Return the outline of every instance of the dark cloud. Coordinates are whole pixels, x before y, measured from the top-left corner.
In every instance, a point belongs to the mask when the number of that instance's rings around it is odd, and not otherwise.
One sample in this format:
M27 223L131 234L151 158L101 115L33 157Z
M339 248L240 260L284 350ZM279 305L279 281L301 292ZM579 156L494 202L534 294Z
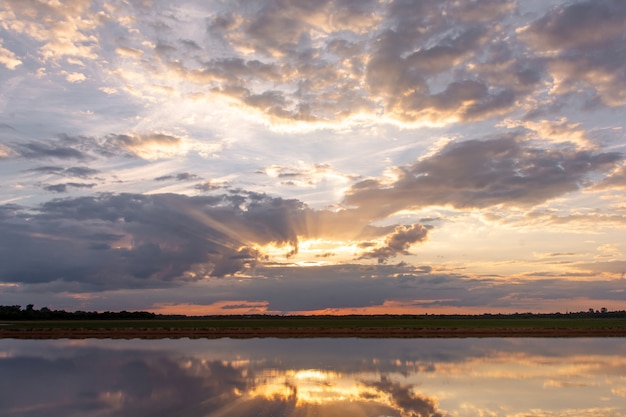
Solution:
M197 175L186 172L182 172L184 173L179 173L175 175L167 175L158 177L153 180L157 181L174 180L181 181L196 180L200 178Z
M60 134L54 138L44 142L40 141L32 141L25 143L18 143L11 145L16 154L29 159L49 159L51 158L84 161L93 160L97 155L101 153L101 146L98 140L92 137L80 136L72 136L65 134ZM94 174L88 167L74 167L64 170L57 166L43 166L32 170L35 171L60 174L68 176L77 176L79 177Z
M291 254L298 252L299 239L341 235L356 239L376 237L390 232L390 227L369 227L370 219L357 217L351 213L312 210L299 201L274 198L259 193L233 192L219 196L189 197L173 194L151 195L129 194L102 194L95 196L49 201L27 215L16 207L7 209L0 225L0 256L10 261L0 264L0 280L10 282L49 282L58 281L84 283L95 288L163 286L175 281L194 280L207 277L231 275L250 268L266 258L258 248L271 243ZM74 184L69 183L50 187L51 191L62 192ZM115 240L104 241L96 236L121 236Z
M195 41L187 39L179 39L178 42L183 45L191 49L197 50L201 50L202 49Z
M536 148L513 135L486 140L472 140L448 144L436 154L408 166L398 168L398 179L389 185L372 179L355 184L345 197L345 204L355 206L376 216L385 217L402 209L424 207L431 205L448 205L458 208L481 208L497 205L525 207L536 205L569 192L577 190L588 175L595 171L608 171L623 157L617 153L597 153L567 149L550 149Z
M62 193L67 192L67 187L78 188L86 188L90 189L96 186L98 184L92 183L87 184L83 183L78 183L68 182L70 183L57 184L44 186L43 189L47 191L57 192Z
M591 51L604 47L623 37L625 29L626 17L626 4L619 0L574 1L557 7L530 25L527 36L534 40L543 49L551 49L559 51L564 48Z
M86 167L71 167L64 170L62 174L69 176L81 178L87 178L100 172L99 170Z
M626 103L626 78L623 71L626 66L626 53L623 47L624 35L626 31L626 4L618 0L596 0L574 2L556 7L541 18L532 23L522 34L522 38L539 51L548 53L547 63L552 77L557 81L554 90L556 94L567 96L569 94L579 95L585 91L586 107L593 107L595 101L610 106L620 106Z
M157 132L152 134L137 135L111 134L101 138L61 134L56 138L47 142L32 141L25 143L18 143L10 145L12 151L23 158L32 159L48 159L53 158L83 161L96 159L98 157L135 157L148 159L170 155L177 152L183 140L182 138ZM56 172L58 167L43 167L34 169L39 169L43 172L58 173L68 176L84 177L98 172L86 167L73 167L61 172Z
M80 281L60 281L47 283L45 275L40 283L22 281L18 287L6 287L3 291L16 303L46 305L74 305L75 300L65 295L68 291L78 293L106 288L111 289L130 289L141 287L140 291L117 291L113 293L100 293L90 304L91 308L103 310L115 308L152 309L160 305L208 305L229 301L233 304L263 305L268 312L314 312L318 311L358 313L366 308L404 306L408 311L414 309L426 311L455 308L483 312L486 305L493 311L564 311L582 305L585 310L588 305L614 305L617 309L623 300L623 280L619 279L623 265L569 265L561 275L555 276L554 271L533 273L531 280L524 276L517 278L488 277L476 278L464 275L439 272L436 266L423 265L414 267L405 264L389 265L365 265L351 264L302 267L273 264L265 266L259 264L253 269L245 271L252 276L248 279L210 279L175 287L155 278L117 280L115 275L106 275L106 285L93 285L94 277L87 275ZM84 236L85 240L97 244L107 244L115 248L117 239L105 240ZM83 246L75 246L75 257L79 259L89 252ZM96 255L107 256L105 249L89 250ZM43 258L28 256L30 262L42 263ZM54 251L53 256L66 256L63 251ZM111 262L120 262L120 258L106 258ZM53 271L60 270L59 260ZM580 278L571 282L572 277ZM598 276L604 272L605 277Z
M332 32L344 30L357 32L369 29L375 20L374 9L378 2L370 0L358 2L347 0L330 1L326 0L308 4L281 0L260 2L244 16L234 14L237 9L217 16L212 22L210 27L213 33L220 34L222 38L236 44L238 43L237 32L246 33L247 45L266 55L280 53L298 57L302 52L303 41L312 29L323 28ZM237 17L244 17L239 21Z
M33 169L29 169L28 172L35 172L47 174L61 175L61 176L81 178L88 178L92 176L101 172L101 171L92 168L84 167L79 166L66 168L57 166L41 166Z
M228 185L223 183L216 183L212 181L207 181L202 183L194 185L194 188L201 191L206 191L204 192L220 189L228 188Z
M400 254L409 254L408 250L411 245L417 242L422 242L427 239L428 232L428 228L420 224L415 224L408 226L396 226L394 232L388 235L385 240L385 246L379 247L360 256L360 258L377 258L379 263L384 263L388 258L396 256Z
M416 269L410 266L344 264L340 265L310 266L306 268L275 265L269 266L258 266L255 270L256 279L247 280L233 289L222 286L216 287L213 294L197 294L194 298L198 304L209 304L221 300L246 300L252 302L267 302L267 310L284 312L330 310L339 309L343 311L383 305L390 300L412 304L413 300L423 300L414 304L425 307L434 302L447 302L452 304L460 302L483 303L488 296L487 291L471 292L487 285L487 281L480 283L465 279L465 277L439 274L425 275L423 267ZM510 289L503 289L503 293L496 291L491 295L497 299ZM168 302L174 302L175 298L170 295Z
M64 146L59 143L30 142L23 144L19 144L14 147L14 150L21 156L28 159L47 159L51 158L64 159L85 160L90 158L88 155L72 147Z
M366 77L370 91L384 99L388 110L396 116L406 121L425 120L436 123L451 118L466 120L482 119L497 113L507 111L516 102L515 92L505 85L489 86L475 79L455 79L441 92L433 94L428 80L436 75L448 72L452 68L471 59L476 49L483 48L490 38L492 27L478 24L466 26L448 27L441 22L436 22L434 28L428 27L426 34L414 33L415 29L401 25L394 31L383 32L375 42L376 49L368 63ZM418 12L407 10L404 19ZM424 21L432 16L425 12Z
M450 117L459 118L464 121L477 120L507 111L515 104L515 92L506 87L497 92L491 93L487 85L479 81L469 80L451 82L444 91L433 95L413 94L403 96L396 111L407 121L424 117L435 123Z
M458 8L455 14L458 15L459 19L464 22L489 22L504 16L514 14L516 11L517 3L513 0L471 0L462 2L452 3L452 7Z
M45 174L50 174L61 175L67 177L84 178L88 178L94 175L99 173L100 171L96 169L85 167L75 167L65 168L57 166L43 166L41 167L34 168L27 170L30 172L39 172Z
M43 166L27 170L30 172L39 172L49 174L58 174L64 171L64 167L54 166Z
M487 118L491 115L509 111L516 100L516 93L507 84L501 83L489 86L471 76L467 78L461 73L461 78L451 81L442 92L432 94L428 80L433 77L472 59L475 49L484 48L493 34L491 26L475 24L467 26L447 27L441 21L426 29L426 35L414 32L414 27L404 27L401 23L395 31L390 30L382 33L375 42L375 51L368 63L366 77L370 91L384 99L387 108L393 115L407 122L423 120L436 123L452 118L467 121ZM404 20L415 11L406 10ZM431 17L425 12L423 19ZM440 36L447 31L447 36Z

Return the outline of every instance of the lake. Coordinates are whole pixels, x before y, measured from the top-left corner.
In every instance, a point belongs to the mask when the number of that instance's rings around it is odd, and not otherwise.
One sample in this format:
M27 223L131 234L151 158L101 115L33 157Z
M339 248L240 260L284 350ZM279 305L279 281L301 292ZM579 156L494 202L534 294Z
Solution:
M626 338L475 338L453 339L268 339L68 340L0 340L0 416L67 417L84 416L285 417L437 417L450 416L469 417L530 416L605 417L626 416Z

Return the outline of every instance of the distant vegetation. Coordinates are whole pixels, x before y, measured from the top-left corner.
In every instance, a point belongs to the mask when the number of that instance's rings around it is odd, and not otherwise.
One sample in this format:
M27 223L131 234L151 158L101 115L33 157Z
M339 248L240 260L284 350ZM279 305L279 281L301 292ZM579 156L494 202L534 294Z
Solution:
M54 310L44 307L38 310L33 307L35 306L29 303L24 310L20 305L4 306L0 305L0 320L16 321L29 320L124 320L138 320L153 319L158 317L156 314L142 311L136 312L121 311L119 312L94 312L78 311L70 312L63 310Z
M28 304L25 309L18 305L6 306L0 305L0 320L13 321L80 320L166 320L205 319L220 319L229 320L244 319L248 320L295 319L307 319L311 316L286 315L288 316L255 314L249 315L205 316L163 315L142 311L98 312L78 311L70 312L63 310L52 310L46 307L35 309L33 304ZM361 318L370 320L374 319L378 320L393 319L435 319L439 318L452 319L525 319L586 318L626 318L626 311L608 311L605 307L598 310L590 309L586 311L561 313L532 313L492 314L488 313L479 315L446 314L442 315L434 314L412 315L350 315L341 317L357 320ZM324 318L332 320L334 316L315 316L319 319Z

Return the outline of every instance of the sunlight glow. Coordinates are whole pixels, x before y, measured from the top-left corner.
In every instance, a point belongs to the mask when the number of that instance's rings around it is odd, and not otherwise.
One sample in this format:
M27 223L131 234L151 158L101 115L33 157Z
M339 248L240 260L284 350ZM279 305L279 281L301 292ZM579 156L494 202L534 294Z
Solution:
M342 262L353 259L356 253L360 251L358 247L358 242L326 239L321 238L305 239L300 238L297 249L288 244L284 245L277 245L273 242L263 246L258 246L255 248L265 255L278 262L287 262L291 264L305 267L336 264Z
M252 390L247 393L252 397L262 397L270 399L277 397L281 397L285 399L295 399L297 405L310 404L322 404L337 401L354 401L362 399L364 393L368 392L371 397L370 389L359 382L359 378L365 375L345 375L335 372L313 369L304 370L289 370L282 372L267 371L260 376L258 385Z

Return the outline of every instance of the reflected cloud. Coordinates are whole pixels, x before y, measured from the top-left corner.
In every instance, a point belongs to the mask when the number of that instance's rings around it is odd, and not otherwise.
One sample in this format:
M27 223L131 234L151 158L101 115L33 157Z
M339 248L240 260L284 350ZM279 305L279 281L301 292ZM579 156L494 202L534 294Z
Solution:
M0 355L0 371L4 377L0 381L0 414L21 417L45 414L51 417L72 415L129 416L185 415L191 417L211 417L282 416L286 417L331 416L377 417L381 416L426 417L456 416L473 409L472 415L491 415L524 416L543 410L540 415L592 416L601 411L607 416L625 416L626 410L623 406L624 386L619 377L625 366L621 354L625 342L619 339L582 339L572 346L569 339L481 339L471 343L463 339L429 340L318 340L177 340L120 340L48 341L2 340L4 354ZM590 350L597 351L589 356L583 352ZM572 369L578 362L585 366Z

